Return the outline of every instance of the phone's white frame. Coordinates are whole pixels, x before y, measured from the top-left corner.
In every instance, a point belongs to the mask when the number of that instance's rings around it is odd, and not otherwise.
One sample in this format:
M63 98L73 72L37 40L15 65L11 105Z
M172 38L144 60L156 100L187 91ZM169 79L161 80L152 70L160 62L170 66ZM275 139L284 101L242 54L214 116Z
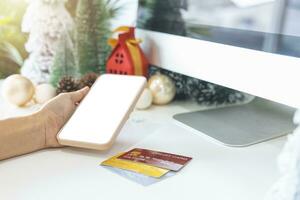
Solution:
M112 146L125 123L128 119L145 87L146 87L147 82L146 78L142 76L107 74L102 74L96 81L85 98L83 100L75 112L57 135L58 142L62 145L78 147L99 150L107 150ZM99 100L101 96L104 98L104 101ZM118 106L115 105L117 101ZM111 108L116 107L115 110ZM102 122L106 123L101 125ZM88 112L92 110L94 112Z
M158 32L139 29L137 31L137 37L142 38L144 42L143 48L151 64L173 71L231 88L293 107L300 108L300 58L292 57L243 48L200 40Z

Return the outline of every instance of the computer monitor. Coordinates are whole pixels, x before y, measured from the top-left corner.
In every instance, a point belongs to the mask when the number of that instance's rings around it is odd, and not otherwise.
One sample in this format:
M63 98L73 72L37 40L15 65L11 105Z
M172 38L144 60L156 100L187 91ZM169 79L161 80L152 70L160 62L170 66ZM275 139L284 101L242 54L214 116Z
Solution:
M257 96L250 104L211 110L174 115L175 119L191 128L207 135L223 144L231 146L245 146L264 141L290 133L295 127L292 122L293 112L300 107L300 80L299 76L300 68L300 25L298 21L300 17L300 3L296 0L171 0L139 0L137 24L138 28L137 34L146 42L144 49L152 65L240 91Z

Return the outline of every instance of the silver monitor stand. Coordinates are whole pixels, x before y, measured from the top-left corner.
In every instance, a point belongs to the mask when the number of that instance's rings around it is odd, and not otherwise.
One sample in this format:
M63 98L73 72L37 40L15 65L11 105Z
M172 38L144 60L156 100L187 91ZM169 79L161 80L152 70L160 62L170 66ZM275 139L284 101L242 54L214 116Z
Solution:
M173 118L184 124L203 133L227 146L240 147L247 146L282 136L292 132L296 127L293 123L293 117L295 109L273 102L259 98L255 98L254 100L247 104L223 108L179 114L175 115Z

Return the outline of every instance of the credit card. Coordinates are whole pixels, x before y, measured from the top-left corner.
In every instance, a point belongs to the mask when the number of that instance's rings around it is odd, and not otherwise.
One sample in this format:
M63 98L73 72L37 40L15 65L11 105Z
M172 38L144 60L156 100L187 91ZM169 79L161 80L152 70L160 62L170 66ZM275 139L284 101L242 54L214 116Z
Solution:
M170 170L174 171L178 171L184 167L192 158L190 157L179 155L162 152L145 149L137 148L135 148L117 157L120 159L131 161L138 163L142 163L153 166Z
M119 154L102 162L101 165L113 167L125 170L127 170L142 174L148 176L159 178L166 174L169 170L141 163L134 162L122 159L118 159L119 156L122 156L123 153L122 153L120 154Z
M160 178L156 178L148 176L131 171L121 169L113 167L107 166L102 166L104 167L110 171L123 177L134 182L144 186L148 186L158 182L162 180L164 180L175 175L176 172L170 171L166 174Z

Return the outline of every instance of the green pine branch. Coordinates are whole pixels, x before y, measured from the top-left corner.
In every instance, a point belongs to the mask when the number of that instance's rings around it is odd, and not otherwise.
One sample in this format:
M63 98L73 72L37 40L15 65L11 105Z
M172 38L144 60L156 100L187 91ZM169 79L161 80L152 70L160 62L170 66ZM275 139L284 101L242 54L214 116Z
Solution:
M81 75L83 75L90 72L101 73L105 72L105 66L106 60L111 52L111 48L107 45L107 40L111 34L110 29L110 20L115 17L120 8L116 6L117 1L112 2L111 0L106 1L102 0L79 0L77 7L76 18L77 27L76 34L76 64L78 68Z
M63 36L60 41L60 44L54 58L53 64L50 77L50 83L55 87L57 87L60 81L64 76L68 76L77 77L78 71L75 64L75 59L73 46L70 46L73 44L72 39L70 35L66 34L64 38Z

